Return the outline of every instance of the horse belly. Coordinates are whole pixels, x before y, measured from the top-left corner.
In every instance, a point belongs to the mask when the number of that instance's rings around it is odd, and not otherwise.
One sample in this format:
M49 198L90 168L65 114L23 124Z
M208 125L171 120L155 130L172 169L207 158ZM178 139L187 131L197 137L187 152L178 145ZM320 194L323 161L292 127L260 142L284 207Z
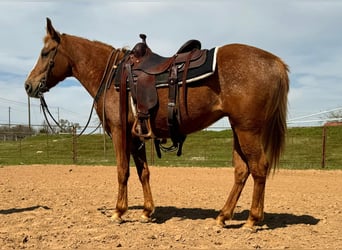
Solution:
M221 103L217 95L207 86L200 86L198 87L188 87L187 91L186 104L184 101L182 88L180 88L179 99L180 120L179 127L181 133L188 134L204 129L223 117L223 114L221 110ZM168 89L158 90L159 106L155 117L152 122L153 124L154 134L159 137L169 137L169 132L167 120L168 120Z

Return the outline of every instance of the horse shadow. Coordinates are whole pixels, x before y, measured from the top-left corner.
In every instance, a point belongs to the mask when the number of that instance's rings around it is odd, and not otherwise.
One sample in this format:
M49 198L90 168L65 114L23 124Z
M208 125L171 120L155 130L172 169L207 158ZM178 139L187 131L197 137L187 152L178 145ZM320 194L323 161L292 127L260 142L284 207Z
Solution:
M213 209L191 208L179 208L172 206L163 206L161 207L156 207L155 211L153 215L154 223L162 224L169 220L173 218L187 219L194 220L202 220L210 218L216 218L219 213L219 211ZM270 213L264 212L264 220L258 224L261 228L257 230L269 230L279 228L284 228L293 225L298 225L302 224L311 225L316 225L321 220L310 215L297 215L289 213ZM242 227L247 219L249 214L249 210L243 210L243 211L235 213L232 219L234 221L241 221L241 223L235 224L230 225L228 221L225 228L238 228ZM130 209L143 209L139 205L134 207L130 207ZM265 225L268 227L263 227Z
M37 209L42 208L46 210L50 210L51 208L47 206L35 205L37 206L33 206L21 208L13 208L0 210L0 214L5 215L13 214L18 213L26 212L29 211L33 211Z

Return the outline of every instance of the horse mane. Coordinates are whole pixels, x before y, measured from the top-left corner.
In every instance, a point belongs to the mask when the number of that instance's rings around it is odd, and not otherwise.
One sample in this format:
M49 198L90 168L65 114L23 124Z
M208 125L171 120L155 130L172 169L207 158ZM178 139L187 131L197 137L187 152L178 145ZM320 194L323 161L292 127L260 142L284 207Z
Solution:
M77 39L81 41L83 41L87 43L92 43L92 45L98 48L108 49L110 50L117 49L110 45L100 41L96 40L90 40L86 38L77 36L64 33L60 34L61 37L67 37L73 39ZM44 44L48 41L47 40L51 39L51 37L48 33L44 38L43 40ZM125 52L128 50L128 47L125 47L121 48L122 51Z
M64 33L60 36L64 37L62 36L66 37L65 36L72 39L76 39L87 43L92 43L92 47L93 46L100 48L109 49L114 49L114 47L105 43L95 40L89 40L89 39L77 36Z

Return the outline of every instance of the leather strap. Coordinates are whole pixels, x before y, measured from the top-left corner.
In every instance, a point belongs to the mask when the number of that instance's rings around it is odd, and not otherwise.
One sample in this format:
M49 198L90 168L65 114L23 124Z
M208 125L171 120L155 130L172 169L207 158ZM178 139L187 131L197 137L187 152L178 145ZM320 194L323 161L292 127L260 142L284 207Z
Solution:
M127 71L122 67L121 81L120 94L120 114L122 137L122 147L124 151L125 153L127 149L127 115L128 117L127 108L127 80L126 82L127 75ZM128 65L130 64L125 64L125 68Z
M187 105L187 89L186 82L187 84L186 78L187 80L187 75L189 68L191 58L195 51L199 51L197 50L192 50L188 55L186 60L184 68L182 81L183 91L183 101L185 113L186 115L188 114Z
M177 66L175 65L174 64L171 68L170 72L169 83L168 110L168 124L170 132L172 129L173 131L175 116L177 111L176 110L176 99L178 90L177 77Z
M180 156L182 153L182 146L186 136L180 133L179 130L179 125L177 117L179 116L179 111L177 106L177 102L178 90L179 86L177 80L177 67L175 64L171 67L170 71L169 84L169 91L168 114L168 125L170 133L171 141L172 139L173 144L172 146L168 148L162 147L161 148L166 150L167 151L172 151L177 149L177 156ZM157 153L158 155L158 150Z

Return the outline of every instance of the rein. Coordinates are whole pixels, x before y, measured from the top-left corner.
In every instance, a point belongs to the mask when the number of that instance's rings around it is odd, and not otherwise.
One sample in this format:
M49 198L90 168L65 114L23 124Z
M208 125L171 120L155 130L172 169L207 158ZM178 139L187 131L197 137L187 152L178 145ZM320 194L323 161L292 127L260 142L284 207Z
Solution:
M48 108L47 104L43 95L41 95L40 98L41 107L44 115L45 121L46 119L47 124L52 132L54 131L49 121L46 113L48 113L48 114L59 128L62 129L62 128L58 121L56 121L56 120L53 116Z
M43 95L41 95L40 98L41 106L45 120L46 121L48 126L52 132L54 132L53 128L50 122L49 121L47 114L48 114L57 126L58 127L62 130L63 130L62 126L59 123L53 116L50 111ZM88 120L85 126L78 136L78 137L82 135L88 126L90 122L92 116L93 110L93 106L92 106ZM99 125L92 131L88 134L92 134L100 127L101 123L99 123Z
M94 98L91 113L91 115L95 106L104 91L103 103L102 107L102 126L104 131L106 131L105 126L106 117L105 116L105 106L106 92L109 87L110 87L111 81L116 72L117 68L116 62L117 62L119 54L122 51L119 49L117 50L113 49L110 55L107 60L106 67L101 80L100 85L96 94ZM114 55L115 53L115 57L111 67L110 68L110 63ZM87 124L86 127L89 123L90 119L89 119ZM101 124L101 121L99 125L98 128Z

